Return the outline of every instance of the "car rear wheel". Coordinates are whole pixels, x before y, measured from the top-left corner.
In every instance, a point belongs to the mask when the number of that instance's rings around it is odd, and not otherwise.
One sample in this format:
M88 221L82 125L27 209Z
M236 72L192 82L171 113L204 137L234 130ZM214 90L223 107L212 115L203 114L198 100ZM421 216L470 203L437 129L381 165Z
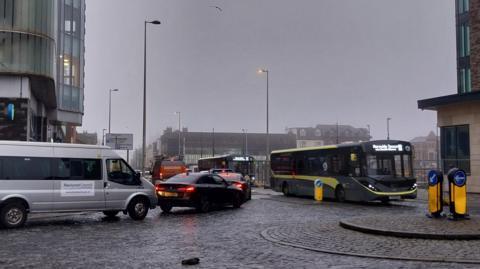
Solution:
M242 203L242 197L239 193L235 194L233 199L232 204L234 208L240 208Z
M115 210L110 210L108 211L103 211L104 215L106 215L108 217L114 217L120 212Z
M129 205L128 209L128 213L131 218L135 220L143 220L146 216L148 212L149 208L148 203L145 198L137 197L132 200Z
M11 202L2 207L0 211L0 226L10 229L11 228L15 228L22 227L25 223L27 219L27 212L25 206L20 202Z
M197 211L205 213L209 211L210 211L211 204L207 197L206 196L202 196L196 208L197 210Z
M169 213L171 210L172 209L172 205L167 204L163 204L161 205L160 206L160 207L162 211L162 212L167 213Z

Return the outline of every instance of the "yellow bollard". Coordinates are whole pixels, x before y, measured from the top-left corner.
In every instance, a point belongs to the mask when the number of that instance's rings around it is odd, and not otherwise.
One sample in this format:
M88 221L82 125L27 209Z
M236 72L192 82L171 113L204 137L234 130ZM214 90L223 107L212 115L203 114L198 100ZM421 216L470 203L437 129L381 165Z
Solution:
M467 215L467 198L466 185L467 177L465 171L461 170L457 168L453 168L448 172L449 188L450 210L451 214L454 219L461 218L465 218Z
M322 201L323 199L323 183L320 179L316 179L314 182L314 197L316 201Z
M437 218L440 217L443 210L443 204L442 197L443 192L442 188L443 182L443 175L440 171L432 170L428 173L428 201L429 215L426 216Z

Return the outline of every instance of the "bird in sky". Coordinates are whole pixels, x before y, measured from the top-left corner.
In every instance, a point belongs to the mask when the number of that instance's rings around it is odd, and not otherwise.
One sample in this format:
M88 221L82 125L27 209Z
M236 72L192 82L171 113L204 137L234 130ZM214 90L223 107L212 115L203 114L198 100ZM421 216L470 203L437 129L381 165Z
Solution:
M216 10L223 11L219 6L218 6L208 6L211 7L218 9Z

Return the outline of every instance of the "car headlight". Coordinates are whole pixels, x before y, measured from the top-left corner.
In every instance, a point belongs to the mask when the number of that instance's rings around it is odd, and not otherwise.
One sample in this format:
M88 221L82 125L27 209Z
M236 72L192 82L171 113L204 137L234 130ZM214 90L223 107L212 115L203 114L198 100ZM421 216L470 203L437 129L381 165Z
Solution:
M368 183L368 188L374 191L378 191L377 190L373 185L369 184Z

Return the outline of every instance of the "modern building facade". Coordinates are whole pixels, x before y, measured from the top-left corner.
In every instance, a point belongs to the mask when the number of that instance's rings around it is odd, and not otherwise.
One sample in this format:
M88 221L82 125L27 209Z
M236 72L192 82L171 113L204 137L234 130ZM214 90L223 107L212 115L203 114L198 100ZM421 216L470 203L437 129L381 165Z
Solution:
M467 187L469 192L480 192L480 16L480 0L455 0L456 13L457 59L457 93L418 101L418 108L422 109L433 110L437 112L437 124L440 129L440 149L441 167L445 173L452 167L458 167L465 170L470 178Z
M0 129L0 140L48 141L52 139L59 141L70 142L66 139L67 127L81 125L83 112L83 81L85 18L85 0L0 0Z

